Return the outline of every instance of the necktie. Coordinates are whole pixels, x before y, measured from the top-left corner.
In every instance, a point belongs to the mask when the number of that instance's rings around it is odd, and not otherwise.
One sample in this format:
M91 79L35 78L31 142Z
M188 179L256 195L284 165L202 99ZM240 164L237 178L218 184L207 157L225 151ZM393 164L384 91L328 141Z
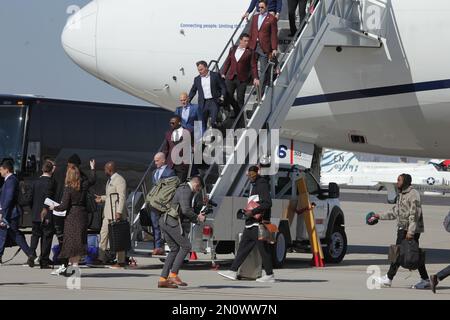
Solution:
M158 182L159 178L159 176L160 168L158 168L155 173L155 181Z
M179 140L179 136L178 129L176 129L175 132L174 138L174 142L178 142Z

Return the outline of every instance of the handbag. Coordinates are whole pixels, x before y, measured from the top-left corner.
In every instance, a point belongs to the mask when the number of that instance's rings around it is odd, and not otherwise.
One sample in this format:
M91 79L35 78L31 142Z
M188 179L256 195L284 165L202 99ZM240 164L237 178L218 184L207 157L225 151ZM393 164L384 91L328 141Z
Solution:
M411 270L415 270L419 268L419 266L425 263L425 251L419 248L419 245L417 241L404 239L400 245L400 264L403 268Z
M265 241L271 244L275 244L276 243L276 239L275 235L278 231L278 227L276 225L272 224L269 222L264 222L259 224L258 229L258 240Z

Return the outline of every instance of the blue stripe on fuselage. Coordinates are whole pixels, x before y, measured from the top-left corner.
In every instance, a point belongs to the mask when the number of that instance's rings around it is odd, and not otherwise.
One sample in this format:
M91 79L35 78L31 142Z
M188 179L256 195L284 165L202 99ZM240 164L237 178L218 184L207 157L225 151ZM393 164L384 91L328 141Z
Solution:
M321 103L325 103L348 100L370 98L391 95L403 94L407 93L446 89L450 89L450 79L445 80L441 80L399 85L390 86L366 89L333 93L296 98L293 105L294 107Z

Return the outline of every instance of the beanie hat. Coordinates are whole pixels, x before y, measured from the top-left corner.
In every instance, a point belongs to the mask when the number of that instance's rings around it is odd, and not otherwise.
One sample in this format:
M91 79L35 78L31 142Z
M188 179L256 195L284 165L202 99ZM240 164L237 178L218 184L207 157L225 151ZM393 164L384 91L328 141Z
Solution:
M69 163L73 164L77 166L80 166L81 165L81 161L80 157L76 154L73 154L73 155L69 157L68 162Z

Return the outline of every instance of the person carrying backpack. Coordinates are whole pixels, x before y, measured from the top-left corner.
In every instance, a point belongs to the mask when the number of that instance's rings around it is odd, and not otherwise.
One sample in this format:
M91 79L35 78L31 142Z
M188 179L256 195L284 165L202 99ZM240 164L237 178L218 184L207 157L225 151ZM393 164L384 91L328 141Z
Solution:
M162 152L158 152L154 157L154 161L156 168L152 174L152 184L155 186L160 180L172 177L176 177L175 171L169 167L166 163L166 155ZM163 241L161 235L161 231L159 225L159 219L162 213L158 208L153 208L152 206L150 214L153 232L154 242L154 250L152 251L152 255L165 255L163 247ZM175 188L178 184L176 181L174 184Z
M397 219L397 236L396 245L401 245L404 240L413 240L419 243L420 234L424 232L424 225L422 212L420 195L418 191L411 186L412 180L410 174L401 174L397 180L397 186L399 193L396 203L392 209L385 213L373 215L368 222L370 224L377 220L393 220ZM390 287L395 276L400 266L400 262L392 263L389 270L385 276L376 278L376 281L383 286ZM421 278L422 279L411 288L415 289L424 289L430 287L430 280L425 265L425 261L420 261L418 268Z
M164 264L158 283L158 288L177 288L180 286L187 286L187 284L180 279L178 275L180 268L183 263L184 259L191 250L191 244L188 238L187 234L190 228L190 223L202 223L206 219L205 214L201 212L198 214L194 211L194 207L193 199L195 194L201 191L202 183L200 177L194 177L186 183L181 184L177 189L171 203L171 208L161 216L159 223L165 239L170 249Z

